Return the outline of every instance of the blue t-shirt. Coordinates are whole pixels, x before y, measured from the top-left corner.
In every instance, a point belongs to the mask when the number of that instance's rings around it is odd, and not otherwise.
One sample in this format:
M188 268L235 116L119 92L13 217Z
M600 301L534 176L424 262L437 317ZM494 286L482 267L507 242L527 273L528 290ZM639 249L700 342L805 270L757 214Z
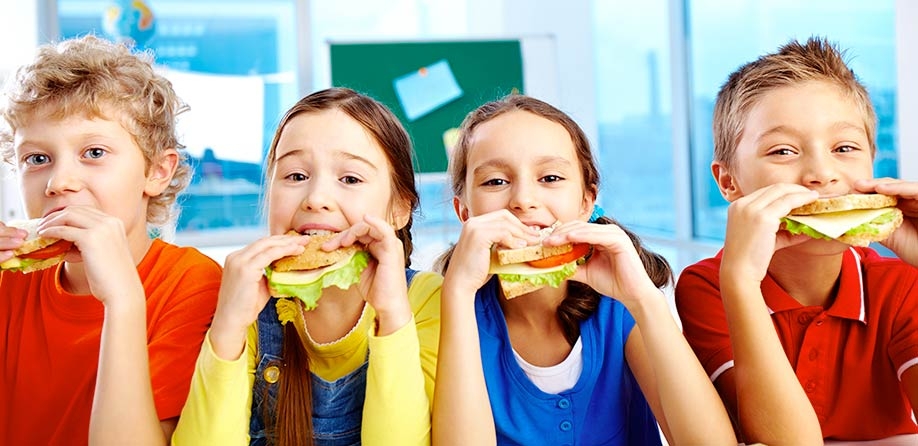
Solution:
M484 373L497 433L498 445L661 445L658 427L651 411L625 361L624 346L635 321L622 304L610 298L602 298L594 314L580 324L581 331L583 367L580 378L572 389L556 394L544 393L532 383L515 360L503 313L498 301L501 294L496 276L478 291L475 303Z

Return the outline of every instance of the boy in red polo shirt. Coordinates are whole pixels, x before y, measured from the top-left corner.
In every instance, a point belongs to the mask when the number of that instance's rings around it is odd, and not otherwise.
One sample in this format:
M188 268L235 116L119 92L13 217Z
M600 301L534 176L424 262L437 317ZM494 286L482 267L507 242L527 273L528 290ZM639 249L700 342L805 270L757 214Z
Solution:
M684 270L676 286L676 302L687 339L713 381L746 443L787 444L822 444L823 439L872 440L911 434L901 440L918 442L918 429L911 417L918 400L918 354L918 269L900 260L881 257L872 249L851 247L835 241L813 239L803 235L792 236L779 226L790 210L824 196L858 192L897 195L906 221L884 244L912 265L918 264L918 184L888 179L872 180L875 148L876 117L867 93L844 62L841 52L822 39L811 39L804 43L793 42L736 70L720 90L714 112L715 151L712 172L723 196L731 202L723 251Z

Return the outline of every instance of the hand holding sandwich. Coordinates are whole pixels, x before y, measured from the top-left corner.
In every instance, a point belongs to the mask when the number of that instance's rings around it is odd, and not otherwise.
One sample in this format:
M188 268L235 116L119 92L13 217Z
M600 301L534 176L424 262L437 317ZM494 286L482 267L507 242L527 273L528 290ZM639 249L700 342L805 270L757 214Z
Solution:
M25 240L28 235L28 231L11 226L8 226L2 222L0 222L0 262L3 262L14 257L15 255L14 251L22 246Z
M613 224L592 224L582 221L572 221L560 225L542 243L548 246L554 246L566 243L579 243L591 245L593 250L587 261L579 266L571 279L588 285L602 295L610 296L621 302L632 311L640 299L650 296L656 298L661 295L649 277L631 239L621 228Z
M781 231L781 220L794 208L809 203L818 198L818 193L803 186L794 184L779 183L761 188L732 202L728 209L727 226L723 254L721 277L741 277L758 283L765 277L774 252L780 249L811 240L807 235L793 235L786 231ZM734 271L724 273L723 268L730 268Z
M541 238L538 231L524 224L508 210L503 209L470 218L463 223L461 234L455 246L448 270L444 278L444 288L459 290L461 295L469 296L469 304L479 288L487 282L491 275L492 247L519 248L538 243Z
M395 332L411 320L412 314L407 295L407 286L405 275L405 261L403 244L396 234L391 224L380 218L367 214L363 219L322 245L324 249L336 249L353 245L357 243L364 245L371 256L368 266L363 272L358 284L360 293L377 314L377 336L384 336ZM406 290L405 292L395 292L391 290Z
M68 262L68 272L82 270L84 274L68 274L67 286L76 294L91 294L105 305L107 311L112 311L116 305L121 309L130 308L129 311L145 315L146 307L146 295L135 267L149 247L151 240L145 239L142 245L132 246L127 237L122 220L93 207L74 205L47 215L37 229L39 235L46 238L65 240L72 242L73 246L63 259ZM86 283L80 283L85 278Z
M239 358L244 349L248 328L254 323L270 297L267 282L264 276L265 268L277 259L300 254L304 251L304 246L309 240L309 236L284 234L262 238L241 249L230 254L226 257L216 310L210 332L210 341L215 354L222 359L231 361Z
M874 192L898 197L897 207L903 212L903 222L900 227L889 236L882 244L890 249L906 262L914 266L918 266L918 182L887 178L860 180L854 184L858 191L866 193Z

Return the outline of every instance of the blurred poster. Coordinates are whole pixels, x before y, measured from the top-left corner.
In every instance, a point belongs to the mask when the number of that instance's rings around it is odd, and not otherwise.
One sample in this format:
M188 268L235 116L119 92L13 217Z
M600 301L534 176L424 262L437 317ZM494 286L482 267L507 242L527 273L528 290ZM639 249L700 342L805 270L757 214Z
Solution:
M444 59L397 78L393 82L397 97L408 119L412 121L424 116L458 98L462 96L462 90L459 86L447 60Z

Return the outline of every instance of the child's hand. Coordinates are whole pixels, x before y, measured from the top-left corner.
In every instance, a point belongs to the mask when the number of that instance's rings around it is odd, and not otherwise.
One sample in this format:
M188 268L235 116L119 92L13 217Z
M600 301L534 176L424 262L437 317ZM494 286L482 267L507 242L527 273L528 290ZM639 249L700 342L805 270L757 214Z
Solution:
M659 296L659 292L647 273L633 243L629 237L619 226L611 224L592 224L581 221L572 221L561 225L542 243L546 245L558 245L566 243L587 243L593 246L593 252L586 263L578 267L572 279L587 284L601 294L613 297L629 307L642 296Z
M14 257L13 250L17 249L23 245L25 239L28 235L27 231L18 228L7 226L0 221L0 263Z
M886 240L882 244L890 249L906 262L914 266L918 266L918 182L913 182L889 178L860 180L855 183L856 190L865 193L874 192L898 196L898 207L903 211L903 224Z
M298 235L276 235L260 239L245 247L228 255L225 260L217 307L211 327L210 338L212 346L218 357L227 360L233 360L239 357L244 347L247 330L256 320L270 297L264 270L274 261L283 257L301 254L309 237Z
M818 193L803 186L795 184L780 183L764 187L736 200L729 205L726 233L723 253L721 278L728 276L735 279L760 281L764 278L775 251L810 240L807 235L792 235L785 231L779 231L782 219L794 208L812 202L818 198ZM730 269L730 273L724 274L724 268Z
M448 286L460 290L460 294L474 296L476 291L487 282L490 276L491 247L495 245L510 248L519 248L538 242L540 238L539 231L525 225L507 209L497 211L470 218L463 223L463 227L449 263L449 267L444 278L444 289Z
M90 292L107 307L114 305L136 305L143 302L124 300L134 296L145 297L122 220L94 208L86 206L70 206L62 210L50 213L38 227L38 232L41 236L62 239L71 241L77 249L71 250L65 257L65 261L76 263L82 262Z
M330 250L353 245L358 242L365 245L372 258L368 266L361 276L359 287L362 296L374 309L378 318L377 335L384 336L398 330L410 320L412 314L407 295L407 287L405 275L405 261L403 244L396 234L391 224L382 219L366 214L363 219L323 244L322 248Z

